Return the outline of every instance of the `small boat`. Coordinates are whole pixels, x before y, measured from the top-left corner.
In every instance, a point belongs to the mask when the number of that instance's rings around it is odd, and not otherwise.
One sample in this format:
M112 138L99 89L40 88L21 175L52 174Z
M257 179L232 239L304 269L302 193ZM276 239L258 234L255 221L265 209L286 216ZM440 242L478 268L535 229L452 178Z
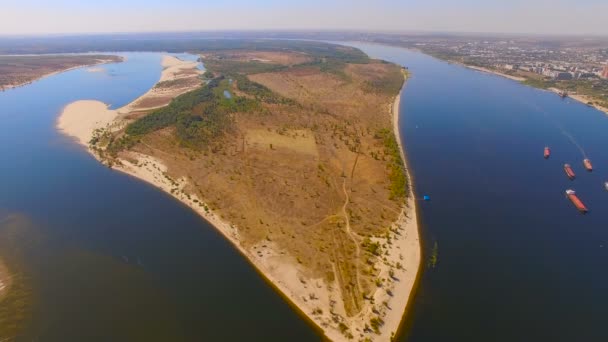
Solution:
M587 171L591 172L593 169L592 165L589 159L584 159L583 164L584 162L584 165L587 170Z
M544 158L547 159L550 157L551 152L549 147L545 147L544 152Z
M574 178L575 180L575 174L570 165L571 164L564 164L564 168L565 172L569 179L573 180Z
M584 213L588 212L588 210L584 204L582 202L577 196L575 191L571 189L567 189L569 190L566 190L566 195L575 206L580 212Z
M604 185L605 189L608 190L608 182L605 182Z

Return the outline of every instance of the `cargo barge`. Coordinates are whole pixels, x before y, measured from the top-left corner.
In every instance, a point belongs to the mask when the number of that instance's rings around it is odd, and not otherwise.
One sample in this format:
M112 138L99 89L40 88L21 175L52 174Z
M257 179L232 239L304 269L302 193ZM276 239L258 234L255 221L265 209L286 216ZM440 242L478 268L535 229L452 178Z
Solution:
M565 164L564 166L564 170L568 178L571 180L575 179L575 174L570 165L571 164Z
M585 213L589 211L588 210L584 204L582 202L577 196L575 191L571 189L567 189L569 190L566 190L566 195L575 206L581 213Z
M586 158L583 162L585 167L587 171L591 172L593 169L592 165L590 160Z

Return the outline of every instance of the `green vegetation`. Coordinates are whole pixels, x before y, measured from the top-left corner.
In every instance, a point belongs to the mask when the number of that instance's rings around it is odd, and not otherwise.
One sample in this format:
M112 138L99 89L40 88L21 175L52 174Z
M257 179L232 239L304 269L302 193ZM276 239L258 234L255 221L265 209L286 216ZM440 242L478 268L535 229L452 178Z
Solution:
M435 268L436 265L438 260L438 244L439 243L435 242L432 251L431 249L431 254L429 258L428 265L428 267L433 268Z
M381 254L381 247L379 242L373 242L368 238L366 238L363 243L363 247L370 253L376 256L380 256Z
M128 125L124 135L118 138L110 137L107 149L111 156L115 156L117 152L130 148L140 141L140 136L171 126L175 127L175 133L180 143L184 146L197 149L205 148L213 141L224 133L234 129L234 113L266 112L259 102L290 104L296 104L293 100L287 99L271 91L267 88L257 83L250 81L245 75L234 74L239 90L250 95L256 99L239 96L225 97L224 91L231 91L231 82L222 76L213 79L198 89L176 97L168 106L158 109Z
M237 73L240 74L253 74L279 71L287 67L278 64L266 63L255 61L240 61L228 60L221 58L217 59L205 59L205 65L210 69L225 75Z
M250 95L254 96L257 100L268 103L281 104L296 104L296 102L290 99L281 96L273 92L266 87L258 83L252 81L246 76L241 74L237 74L232 76L236 82L237 88L239 90Z
M393 200L402 200L407 196L408 180L405 173L405 169L401 157L401 152L395 136L391 130L387 129L380 129L375 136L378 139L382 139L384 146L384 154L389 156L392 159L389 165L390 193L390 198Z
M222 93L229 88L229 82L221 77L212 80L206 85L196 90L177 97L167 106L159 109L139 119L127 126L126 135L110 143L109 151L131 147L139 136L171 126L176 128L176 135L181 144L193 148L205 148L213 139L234 128L234 120L231 114L237 112L245 112L258 110L259 106L256 101L241 97L226 98Z
M407 71L402 71L400 72L393 72L385 73L383 77L374 79L366 82L366 88L370 91L389 95L390 96L394 96L398 95L400 91L404 81L404 74L407 75ZM396 65L393 67L398 68Z

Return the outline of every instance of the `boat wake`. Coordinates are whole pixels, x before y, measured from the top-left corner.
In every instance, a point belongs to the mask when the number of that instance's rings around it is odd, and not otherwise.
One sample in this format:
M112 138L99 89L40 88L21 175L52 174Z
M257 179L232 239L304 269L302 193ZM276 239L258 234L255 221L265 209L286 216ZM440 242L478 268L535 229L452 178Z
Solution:
M543 114L561 133L563 135L580 151L584 159L588 159L585 151L581 145L578 142L559 122L552 118L548 112L536 104L530 103L526 101L524 103L532 108L538 112Z

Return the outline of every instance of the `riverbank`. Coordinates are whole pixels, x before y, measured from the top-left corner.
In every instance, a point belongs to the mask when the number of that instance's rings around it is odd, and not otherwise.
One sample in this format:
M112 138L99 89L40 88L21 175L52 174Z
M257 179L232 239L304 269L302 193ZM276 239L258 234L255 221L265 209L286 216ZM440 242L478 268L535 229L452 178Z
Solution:
M96 100L82 100L71 103L64 108L57 121L57 128L66 134L75 138L82 144L87 147L93 137L95 130L106 128L117 129L123 122L124 117L136 111L150 110L165 106L175 97L194 89L200 85L199 75L203 72L197 69L198 62L183 61L171 56L164 56L161 63L163 69L157 85L166 82L171 82L174 86L160 88L156 86L130 103L118 109L110 109L108 105Z
M491 69L480 67L468 65L460 63L455 62L453 62L458 64L474 70L492 74L506 78L516 81L521 82L525 81L526 79L522 77L514 76L499 72Z
M371 304L354 317L347 317L343 309L334 304L342 299L339 288L326 283L323 279L313 279L304 276L298 266L299 262L288 251L282 250L270 240L266 240L250 248L243 247L238 231L235 226L210 210L208 205L195 194L188 192L189 182L185 177L174 179L167 174L168 166L158 159L138 152L129 152L128 157L120 158L119 163L113 164L113 168L151 184L188 206L216 228L250 263L295 309L322 331L325 336L335 341L348 341L344 333L335 327L333 316L336 312L343 316L356 337L363 336L380 341L388 340L398 328L401 321L417 276L420 256L415 200L410 186L409 206L403 208L397 221L392 225L390 238L373 238L374 242L385 245L386 258L377 265L379 279L385 279L385 283L368 296ZM163 58L164 70L159 82L148 92L124 107L113 111L99 101L77 101L65 107L57 122L57 127L66 134L73 137L101 162L97 150L92 149L89 143L99 129L117 130L121 128L133 112L142 111L153 98L157 98L163 82L173 82L192 67L182 62ZM398 127L400 92L388 111L393 123L395 137L402 148ZM370 330L369 325L374 318L384 322L377 325L377 332ZM179 93L174 93L170 96L175 97ZM402 149L402 158L405 162Z
M506 74L493 70L485 68L473 66L468 65L452 61L452 62L477 71L493 74L499 76L513 80L521 83L526 81L526 78L522 77L514 76ZM574 100L608 114L608 108L596 104L594 100L590 97L586 95L578 94L568 94L568 96ZM548 88L550 89L534 87L543 90L547 90L559 94L561 90L554 88Z
M124 61L124 57L119 57L119 61L112 59L99 59L94 63L86 63L75 66L68 68L47 73L42 74L30 80L18 83L5 85L0 87L0 91L4 91L20 87L31 84L44 78L50 77L55 75L69 71L87 67L93 67L105 64L115 63ZM100 70L95 70L98 72Z
M411 176L407 162L405 151L401 137L399 127L399 112L401 97L407 82L407 75L405 82L394 102L392 108L393 130L401 153L401 157L405 166L408 182L408 201L401 213L396 226L401 227L403 236L396 235L397 241L396 248L389 252L389 256L394 263L400 263L404 266L401 272L392 278L399 278L399 284L400 290L394 294L393 301L395 310L392 310L385 320L390 329L391 334L398 331L401 323L405 318L416 284L421 265L422 248L420 240L418 219L417 216L417 205ZM389 340L393 336L383 334L381 340ZM403 252L396 256L397 250ZM407 254L403 255L404 250Z
M608 114L608 108L596 104L594 100L590 97L585 95L577 94L568 94L568 97L574 100L596 109L605 113L606 114ZM559 89L553 88L549 88L549 90L559 94Z
M2 260L0 260L0 301L7 294L11 284L11 279L10 274L8 269Z

